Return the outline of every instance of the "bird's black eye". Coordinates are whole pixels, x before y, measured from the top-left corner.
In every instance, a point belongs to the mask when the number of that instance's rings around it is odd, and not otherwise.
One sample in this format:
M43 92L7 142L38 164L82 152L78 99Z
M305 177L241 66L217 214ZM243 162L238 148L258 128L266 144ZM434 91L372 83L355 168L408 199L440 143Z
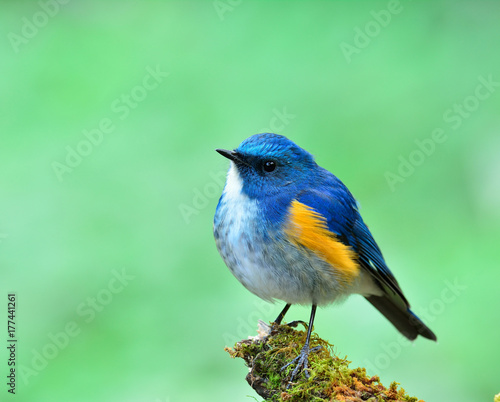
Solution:
M267 160L269 161L264 161L263 166L263 170L268 173L269 173L275 170L276 168L276 162L271 160Z

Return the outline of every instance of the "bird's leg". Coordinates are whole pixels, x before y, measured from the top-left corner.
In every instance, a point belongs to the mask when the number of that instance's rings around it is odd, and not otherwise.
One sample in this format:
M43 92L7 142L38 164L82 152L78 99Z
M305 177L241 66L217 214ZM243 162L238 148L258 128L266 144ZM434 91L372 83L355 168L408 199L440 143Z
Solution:
M276 325L280 325L285 315L291 306L291 304L286 304L286 305L274 322ZM307 324L304 321L300 320L296 320L285 324L287 325L287 326L295 328L300 323L301 323L305 325Z
M274 322L278 325L280 325L285 315L291 306L291 304L286 304L286 305L275 320Z
M291 375L290 380L289 387L294 378L298 373L301 368L304 370L306 378L309 378L308 367L308 356L311 351L315 351L321 349L321 346L318 346L312 349L309 348L310 341L316 309L317 305L313 305L312 308L307 334L306 341L299 355L292 361L281 368L281 372L282 371L292 364L297 364Z

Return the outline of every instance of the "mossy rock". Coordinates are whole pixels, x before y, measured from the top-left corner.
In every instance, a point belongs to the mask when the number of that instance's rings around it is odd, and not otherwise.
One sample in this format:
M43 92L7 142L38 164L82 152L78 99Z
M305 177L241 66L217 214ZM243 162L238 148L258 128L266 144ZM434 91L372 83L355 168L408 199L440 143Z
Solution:
M281 372L282 367L294 359L300 352L306 338L306 332L297 330L287 325L275 325L271 327L260 321L259 336L237 342L234 348L226 348L227 352L234 358L242 358L250 369L246 379L250 386L266 401L342 401L363 402L394 401L417 402L418 398L408 396L403 389L398 387L396 382L391 383L388 388L382 385L378 376L367 377L365 368L349 368L350 363L347 359L336 356L333 350L333 346L313 333L311 337L311 348L321 345L320 351L312 352L309 356L309 379L302 373L293 383L289 382L290 374L294 367L290 366Z

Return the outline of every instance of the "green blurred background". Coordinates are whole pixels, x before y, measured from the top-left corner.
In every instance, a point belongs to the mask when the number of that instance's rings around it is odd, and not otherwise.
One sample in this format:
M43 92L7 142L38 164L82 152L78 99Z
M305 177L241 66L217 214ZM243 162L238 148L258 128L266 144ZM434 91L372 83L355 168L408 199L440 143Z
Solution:
M212 236L212 220L228 164L214 149L235 147L246 137L265 130L284 134L315 155L319 164L339 175L360 202L363 215L413 307L439 336L438 344L420 338L410 346L381 315L359 296L318 312L314 329L357 366L365 366L385 383L398 380L409 393L427 401L491 401L500 390L499 361L500 311L499 307L500 139L500 62L499 3L466 1L408 2L266 2L230 0L198 2L39 1L1 1L0 82L1 181L0 186L0 297L4 300L1 319L7 321L7 292L17 292L17 396L7 395L7 384L0 387L0 400L37 401L250 401L255 394L246 383L244 362L231 360L222 348L255 333L257 319L273 320L284 304L268 305L244 289L232 276L217 253ZM309 308L293 307L286 318L308 320ZM7 374L7 350L2 346L0 366L4 381Z

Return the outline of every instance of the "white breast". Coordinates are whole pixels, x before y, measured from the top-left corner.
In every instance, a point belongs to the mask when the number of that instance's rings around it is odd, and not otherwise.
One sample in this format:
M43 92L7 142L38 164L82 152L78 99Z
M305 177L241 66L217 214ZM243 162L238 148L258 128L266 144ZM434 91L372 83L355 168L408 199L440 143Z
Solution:
M242 229L242 225L247 221L249 213L255 211L257 207L256 201L250 199L247 195L243 193L243 183L237 168L232 161L227 175L227 179L223 194L224 198L224 211L226 215L225 220L230 220L231 224L228 229L232 236L237 236ZM233 239L227 239L230 241Z
M263 252L262 236L262 225L258 223L259 210L257 201L247 196L243 191L243 182L235 165L232 161L228 172L226 185L223 193L223 197L218 210L216 220L217 224L215 229L217 234L216 239L217 247L226 264L237 279L249 290L263 299L271 301L277 295L276 282L262 256Z

